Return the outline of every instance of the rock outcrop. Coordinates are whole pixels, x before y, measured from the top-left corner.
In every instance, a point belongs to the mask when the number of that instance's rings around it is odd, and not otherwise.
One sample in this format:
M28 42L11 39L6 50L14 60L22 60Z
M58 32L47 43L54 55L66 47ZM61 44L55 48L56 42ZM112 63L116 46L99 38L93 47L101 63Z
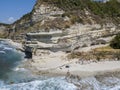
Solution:
M9 25L5 24L0 24L0 38L7 38L7 37L9 33L8 28Z
M107 5L110 6L112 2L112 0L109 4L109 1L107 4L105 3L98 5L100 6L95 6L95 3L91 3L89 0L84 2L83 0L77 0L73 1L69 0L49 0L37 0L37 1L31 12L25 15L20 19L14 22L13 24L9 25L9 29L8 32L12 33L9 35L8 36L13 39L22 39L26 38L23 35L24 35L29 32L42 31L50 31L50 29L57 29L64 30L67 28L69 28L76 23L80 23L85 25L86 24L93 24L91 25L97 24L101 25L101 28L105 26L107 26L108 23L112 23L114 25L118 26L120 22L119 21L119 15L116 15L119 9L114 13L115 15L109 15L106 10ZM99 11L99 7L100 9L101 10L103 9L103 12L105 12L105 15L101 16L101 11ZM93 4L93 7L96 7L96 10L93 9L91 4ZM114 1L116 3L116 7L118 7L117 5L119 4L118 2ZM111 10L107 10L110 11L112 14L112 11ZM116 8L114 8L115 6L113 6L114 10ZM98 12L96 11L98 8ZM105 7L103 8L101 7Z

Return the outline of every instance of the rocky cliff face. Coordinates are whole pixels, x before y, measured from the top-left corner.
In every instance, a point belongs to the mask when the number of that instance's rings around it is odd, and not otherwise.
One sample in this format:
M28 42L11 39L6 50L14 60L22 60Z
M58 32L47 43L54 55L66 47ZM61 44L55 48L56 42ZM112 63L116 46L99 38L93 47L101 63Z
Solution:
M72 26L75 26L76 23L81 24L82 26L86 25L90 25L95 26L93 25L97 24L99 25L101 29L103 29L107 27L118 27L119 25L119 20L115 18L115 21L113 17L103 15L103 17L101 17L98 11L95 15L96 11L94 11L91 4L95 5L96 4L99 6L98 3L84 2L84 0L77 0L73 1L67 0L37 0L37 1L32 11L29 13L25 15L19 20L18 20L11 25L9 26L8 33L11 33L7 35L9 36L7 37L14 39L22 39L22 37L24 37L26 33L31 32L41 32L46 31L44 32L59 30L64 31L68 29L71 29ZM102 6L99 8L104 10L102 7L104 6L108 4L103 4L100 3L100 5ZM3 27L1 27L1 34L3 30ZM89 29L95 29L95 27L93 27ZM97 11L97 7L95 6L96 8ZM80 28L82 27L77 27ZM116 17L118 17L117 15ZM117 21L117 25L116 23Z
M69 18L65 17L62 17L62 16L65 12L65 11L57 7L52 4L47 3L41 0L37 0L37 1L32 11L29 13L25 15L19 20L18 20L11 25L10 28L11 32L14 31L14 35L13 34L9 37L14 36L15 36L15 38L19 36L18 35L27 33L28 32L43 31L49 31L51 29L61 29L61 30L65 28L65 27L69 27L70 23Z
M2 37L3 36L5 32L4 32L6 28L4 27L6 26L0 26L0 36Z
M7 31L9 27L9 25L5 24L0 24L0 38L7 38L8 34L8 31Z
M60 16L65 12L63 10L59 9L59 8L49 4L42 2L38 2L41 0L38 0L37 4L35 5L32 17L33 22L44 21L42 20L46 21L44 20L54 19L58 17L56 16Z
M15 26L17 31L22 31L22 33L25 32L41 30L42 31L46 30L48 31L55 28L63 30L64 29L69 28L69 27L77 22L77 23L88 24L97 24L104 25L108 23L119 24L119 13L118 15L119 9L115 9L119 7L119 3L116 2L116 0L113 2L111 0L111 2L107 4L108 3L101 4L100 2L99 4L97 3L87 2L91 0L89 0L84 2L84 0L74 0L76 1L64 0L65 1L61 0L37 0L37 1L32 11L29 13L25 15L19 20L14 23L13 26ZM107 5L108 6L114 9L113 11L107 9ZM103 13L102 11L103 9ZM97 5L99 6L96 6ZM113 12L114 11L116 12ZM112 13L114 14L111 14Z

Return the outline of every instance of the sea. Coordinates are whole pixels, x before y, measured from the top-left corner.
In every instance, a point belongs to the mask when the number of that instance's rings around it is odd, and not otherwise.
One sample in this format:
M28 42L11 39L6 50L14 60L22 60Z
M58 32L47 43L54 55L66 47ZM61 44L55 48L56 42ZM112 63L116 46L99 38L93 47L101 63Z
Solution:
M56 77L52 77L40 76L34 75L28 70L24 68L18 68L18 67L24 60L25 54L21 52L16 50L16 47L12 46L6 41L0 41L0 90L120 90L120 73L112 74L107 74L98 76L94 76L81 78L76 80L77 79L66 79L66 77L59 77L61 76Z

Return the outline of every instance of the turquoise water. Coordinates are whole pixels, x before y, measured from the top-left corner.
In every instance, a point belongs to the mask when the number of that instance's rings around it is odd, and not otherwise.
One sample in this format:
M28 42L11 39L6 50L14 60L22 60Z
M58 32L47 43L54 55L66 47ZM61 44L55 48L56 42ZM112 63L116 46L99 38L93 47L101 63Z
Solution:
M52 77L36 76L31 74L31 72L23 68L18 68L17 66L22 62L20 61L24 60L24 54L20 52L16 51L15 47L11 46L10 44L6 42L0 41L0 90L120 90L120 75L119 73L112 75L107 75L91 77L83 78L79 80L72 79L66 80L65 77Z
M22 59L23 61L24 55L24 54L20 52L16 51L15 47L12 46L8 43L4 41L0 41L0 77L1 79L4 75L5 77L6 72L10 72L13 68L17 66Z

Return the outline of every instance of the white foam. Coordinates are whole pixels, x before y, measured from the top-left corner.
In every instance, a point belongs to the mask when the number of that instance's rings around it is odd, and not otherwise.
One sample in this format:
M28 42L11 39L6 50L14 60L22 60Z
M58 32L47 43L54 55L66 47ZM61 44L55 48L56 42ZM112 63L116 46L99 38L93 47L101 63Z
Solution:
M82 85L82 89L83 88L85 84L87 86L83 89L87 90L85 89L90 90L92 90L89 88L92 88L94 90L101 90L100 87L100 82L95 79L97 78L91 77L90 78L86 78L80 81L80 84Z
M64 79L65 78L49 78L51 79L41 80L37 80L25 83L20 83L16 84L8 85L1 84L0 89L1 90L78 90L78 88L73 84L71 83L66 82ZM114 80L118 80L115 78L111 78L113 79L106 77L105 77L106 79L103 78L102 82L101 80L100 82L97 78L93 77L87 77L89 78L85 78L81 80L80 80L79 84L82 86L79 88L79 90L120 90L120 86L119 82ZM112 82L114 84L109 84ZM117 84L114 83L118 82ZM3 85L5 86L2 86Z
M15 71L28 71L24 68L21 68L17 67L17 68L12 69Z
M26 83L22 83L18 84L8 85L0 88L0 90L4 89L13 90L76 90L77 88L72 84L68 83L63 80L57 79L51 78L53 79L49 79L41 81L34 81Z
M0 51L0 54L6 54L6 52L4 51Z
M2 81L0 81L0 87L4 85L4 82Z
M117 86L111 89L109 90L120 90L120 86Z
M10 51L14 49L12 48L6 47L5 46L3 50L10 50Z

